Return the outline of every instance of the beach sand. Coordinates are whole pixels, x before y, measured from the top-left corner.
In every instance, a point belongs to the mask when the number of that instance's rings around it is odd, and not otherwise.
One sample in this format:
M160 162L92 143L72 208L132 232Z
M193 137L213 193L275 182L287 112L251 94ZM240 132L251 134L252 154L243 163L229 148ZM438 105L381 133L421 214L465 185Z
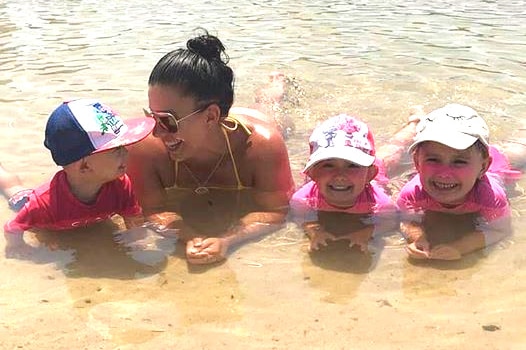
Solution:
M526 342L522 321L526 315L526 259L522 253L526 244L525 239L502 242L489 252L473 254L458 262L415 263L408 260L396 235L376 240L371 247L372 254L363 254L338 245L330 246L326 252L310 256L306 251L306 241L292 225L259 241L239 248L225 262L207 267L191 266L185 262L181 246L168 256L159 251L149 251L150 257L131 254L113 241L112 225L102 224L87 230L40 237L48 246L29 261L1 258L0 311L0 335L3 349L158 349L165 348L196 349L404 349L521 349ZM524 219L516 223L524 228Z

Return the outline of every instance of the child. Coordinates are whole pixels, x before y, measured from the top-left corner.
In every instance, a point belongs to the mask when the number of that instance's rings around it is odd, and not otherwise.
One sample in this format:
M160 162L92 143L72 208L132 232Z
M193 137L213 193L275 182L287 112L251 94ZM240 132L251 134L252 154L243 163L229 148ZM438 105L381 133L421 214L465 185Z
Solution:
M295 192L291 201L291 210L297 222L299 220L310 240L309 251L318 250L321 245L327 245L327 241L346 239L350 241L350 246L358 246L362 251L366 250L374 231L384 231L397 228L396 207L380 185L375 179L385 181L384 170L381 162L375 156L374 140L371 131L365 123L351 116L341 114L328 119L314 130L309 140L311 153L309 159L303 172L312 179ZM404 128L398 135L411 135ZM407 128L415 128L410 118ZM404 140L398 140L403 144Z
M413 160L418 173L402 189L397 202L402 214L401 230L408 241L407 252L412 258L452 260L459 259L463 255L485 247L503 238L510 230L510 208L506 194L501 181L515 180L520 176L520 172L511 170L505 156L488 143L489 129L486 123L472 108L457 104L449 104L430 113L420 121L415 139L409 150L413 155Z
M124 121L106 105L91 99L80 99L63 103L52 112L46 124L44 145L49 149L56 164L63 167L50 181L33 190L20 191L12 196L9 201L11 208L19 210L15 218L5 223L4 230L6 241L6 250L20 250L29 249L23 238L24 231L31 228L54 230L63 230L84 227L105 220L115 214L122 215L127 227L142 223L142 211L132 190L130 180L126 174L127 151L124 146L137 142L149 135L156 122L151 118L137 118ZM20 189L22 185L18 177L9 174L2 169L0 173L3 192L8 196L13 194L15 189Z

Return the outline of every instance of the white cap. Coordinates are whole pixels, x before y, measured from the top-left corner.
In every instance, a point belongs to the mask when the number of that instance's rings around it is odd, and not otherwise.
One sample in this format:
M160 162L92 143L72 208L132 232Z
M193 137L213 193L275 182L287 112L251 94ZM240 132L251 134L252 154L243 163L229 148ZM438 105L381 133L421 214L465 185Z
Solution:
M479 139L486 147L489 147L489 128L483 118L479 116L475 110L467 106L456 104L449 104L427 114L419 123L417 127L417 133L414 139L414 143L408 148L411 153L417 145L426 141L434 141L458 150L463 150L469 148Z
M324 160L336 158L346 160L361 166L369 166L373 164L375 160L375 150L372 132L366 124L357 118L344 114L340 114L326 120L316 128L314 130L310 137L309 142L311 154L303 172L306 173L315 165Z

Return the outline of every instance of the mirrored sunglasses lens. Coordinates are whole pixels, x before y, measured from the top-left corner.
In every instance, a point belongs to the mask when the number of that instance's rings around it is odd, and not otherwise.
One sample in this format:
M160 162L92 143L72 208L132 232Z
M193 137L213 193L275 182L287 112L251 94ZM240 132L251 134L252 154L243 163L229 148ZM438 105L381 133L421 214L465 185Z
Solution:
M178 126L176 122L174 117L166 115L164 115L154 114L160 125L164 128L169 132L174 133L178 131Z

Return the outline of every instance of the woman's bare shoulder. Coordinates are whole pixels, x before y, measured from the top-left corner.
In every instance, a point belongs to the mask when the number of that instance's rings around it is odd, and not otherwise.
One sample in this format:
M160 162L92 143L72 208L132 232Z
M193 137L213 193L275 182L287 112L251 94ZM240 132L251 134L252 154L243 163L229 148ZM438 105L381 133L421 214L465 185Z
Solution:
M164 183L169 181L172 168L170 159L165 147L161 140L150 135L149 137L135 144L128 147L128 160L127 171L131 178L136 180L141 179L148 181L151 176L161 180Z
M281 134L275 121L271 118L259 111L254 109L242 107L235 107L231 109L231 114L242 123L246 125L251 130L252 134L251 138L253 142L269 143L273 143L277 142L280 144L284 142L281 136Z
M238 106L230 108L230 114L232 114L239 118L241 122L250 123L254 123L252 122L260 123L262 122L266 124L270 124L274 123L273 119L262 112L258 110L250 108L244 107L236 107Z

